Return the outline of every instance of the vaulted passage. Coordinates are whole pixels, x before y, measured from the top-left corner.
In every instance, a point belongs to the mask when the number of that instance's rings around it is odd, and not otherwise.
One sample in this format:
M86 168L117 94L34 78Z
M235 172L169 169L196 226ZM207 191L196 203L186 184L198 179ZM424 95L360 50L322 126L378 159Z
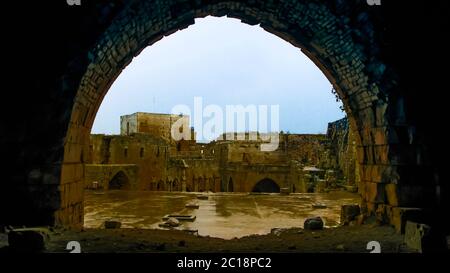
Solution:
M10 167L1 192L0 214L2 223L26 225L54 225L80 227L83 222L84 165L89 149L89 135L98 109L109 87L125 67L146 47L169 35L194 23L194 19L211 15L237 18L250 25L259 25L267 31L289 42L307 55L325 74L342 100L356 141L361 181L360 190L364 215L376 217L379 222L401 225L406 208L418 208L427 213L431 212L430 223L444 227L442 217L448 217L449 191L446 167L440 159L442 147L447 141L436 121L440 119L446 102L438 92L442 86L448 86L446 72L432 62L445 56L429 56L428 52L447 54L446 44L438 41L446 32L441 4L429 5L429 14L435 15L432 21L418 20L424 12L424 7L386 1L379 7L370 6L364 1L330 1L290 0L268 1L191 1L175 0L171 1L143 0L139 1L108 1L102 4L85 2L81 10L65 9L50 23L41 21L40 18L54 18L54 14L31 14L25 17L34 28L17 36L23 37L24 60L16 63L30 63L32 73L19 75L15 84L20 83L25 91L12 94L13 100L5 100L6 106L24 104L14 119L5 118L1 125L2 142ZM44 29L54 33L42 36L34 29ZM41 69L41 65L49 62L53 65L51 71ZM42 41L36 47L28 48L29 41ZM410 65L411 52L419 53L414 58L416 65ZM56 26L66 25L66 31L62 34ZM400 12L405 20L397 20Z
M276 182L271 179L265 178L257 183L254 187L252 191L252 192L259 193L278 193L280 192L280 188Z
M123 171L119 171L111 180L109 183L109 189L112 190L126 190L130 189L130 185L129 180L125 173Z

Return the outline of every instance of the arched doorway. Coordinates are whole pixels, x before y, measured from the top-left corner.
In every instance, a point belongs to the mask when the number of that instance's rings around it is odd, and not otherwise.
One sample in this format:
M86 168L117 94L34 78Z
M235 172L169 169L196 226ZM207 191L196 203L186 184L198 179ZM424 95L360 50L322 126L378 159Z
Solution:
M233 180L230 176L230 178L228 182L227 188L227 192L234 192L234 185Z
M128 190L130 189L130 185L128 176L122 171L119 171L110 181L108 185L108 189L111 190Z
M278 193L280 192L280 188L278 184L274 181L272 179L266 178L261 180L253 187L252 192L259 193Z
M173 182L172 187L172 191L181 191L181 184L180 184L178 179L175 179Z

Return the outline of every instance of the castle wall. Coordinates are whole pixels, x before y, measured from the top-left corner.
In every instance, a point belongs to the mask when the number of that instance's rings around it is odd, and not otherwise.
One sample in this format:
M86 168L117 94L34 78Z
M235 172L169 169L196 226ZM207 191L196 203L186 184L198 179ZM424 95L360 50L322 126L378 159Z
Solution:
M292 192L308 192L319 183L317 190L322 190L336 178L344 180L346 185L354 185L357 180L355 153L356 148L351 137L351 133L346 118L329 124L327 134L280 134L278 150L268 152L261 152L262 140L248 140L248 133L243 140L219 140L208 143L198 143L194 140L182 140L177 142L169 140L172 123L181 116L159 114L137 113L131 115L121 117L121 132L128 130L128 134L116 135L91 135L89 160L91 164L86 169L86 183L87 187L95 180L101 180L103 186L119 166L134 165L136 170L133 189L140 190L201 192L206 191L217 192L222 191L251 192L259 181L266 179L273 180L279 188L284 188ZM333 171L326 177L315 177L303 169L309 166L314 166ZM95 174L97 168L98 175Z
M133 164L85 164L85 188L90 189L99 189L108 190L111 180L121 171L127 178L129 185L128 189L133 190L138 190L139 188L138 182L139 176L139 169L137 165Z
M327 150L328 150L327 158L323 162L323 167L338 171L338 178L343 180L348 185L357 186L360 180L359 175L359 165L356 158L356 149L357 147L354 133L346 117L342 119L328 124L327 137L329 141Z
M112 136L102 135L91 135L91 152L92 164L135 164L139 170L139 174L137 178L136 189L143 190L151 189L151 183L165 179L167 166L168 152L168 144L162 140L153 136L144 134L135 134L128 136L116 135Z

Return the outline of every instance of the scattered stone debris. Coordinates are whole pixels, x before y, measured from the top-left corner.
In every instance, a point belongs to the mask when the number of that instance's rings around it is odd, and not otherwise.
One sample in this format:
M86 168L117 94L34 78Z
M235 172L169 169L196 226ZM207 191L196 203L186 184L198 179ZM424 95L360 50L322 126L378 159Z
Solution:
M403 252L412 252L410 248L399 249L404 240L403 236L395 232L394 228L390 226L382 226L374 228L365 225L355 227L343 226L334 229L330 228L319 231L310 231L304 230L303 234L290 233L290 228L286 229L288 233L284 233L279 236L275 236L271 234L248 236L233 240L227 240L206 236L194 236L185 232L181 229L158 229L154 230L148 229L141 230L129 228L112 230L100 229L88 229L83 233L70 230L59 236L52 235L51 239L47 245L45 252L60 252L65 249L67 242L76 238L82 242L83 252L117 252L121 253L141 251L150 252L161 252L155 248L161 243L165 243L165 251L172 252L226 252L230 253L241 252L278 252L283 251L309 253L322 252L332 252L345 253L335 248L340 244L344 244L346 251L367 253L366 244L378 237L382 240L382 253ZM179 242L185 240L185 247L178 246ZM296 250L288 250L288 246L296 246ZM118 235L126 233L126 240ZM295 228L300 231L299 227Z
M161 224L159 224L160 227L169 228L177 227L181 225L178 219L171 217L167 217L169 218L165 219L165 222Z
M272 234L276 236L279 236L287 234L303 234L304 232L303 228L295 227L291 228L272 228L270 234Z
M170 218L174 218L179 221L191 221L191 222L195 220L196 218L196 216L194 215L178 215L174 214L172 215L167 215L162 218L165 222L166 221Z
M199 207L199 205L195 203L189 203L185 205L186 208L193 209L198 209Z
M314 209L326 209L327 207L327 205L322 203L315 203L317 204L313 204L312 207Z
M11 230L8 234L8 241L9 247L12 251L25 252L38 252L42 251L46 249L46 245L50 238L49 232L47 228L39 227L34 228L27 228L15 229Z
M119 229L121 226L121 222L119 221L108 220L104 222L104 225L105 229Z
M361 212L360 206L356 204L351 204L349 205L345 205L341 206L341 214L340 218L341 224L345 225L349 225L352 221L356 220L357 216L359 216Z
M280 236L282 233L283 229L281 228L272 228L270 233L276 236Z
M313 217L305 220L304 225L304 229L309 230L322 230L324 226L324 223L321 217Z
M198 229L192 229L186 228L182 230L185 232L196 236L198 236Z

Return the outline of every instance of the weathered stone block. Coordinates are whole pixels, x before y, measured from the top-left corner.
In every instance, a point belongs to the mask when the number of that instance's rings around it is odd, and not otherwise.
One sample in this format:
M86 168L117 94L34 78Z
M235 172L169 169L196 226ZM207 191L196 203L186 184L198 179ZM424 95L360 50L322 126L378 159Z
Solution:
M388 164L390 163L389 159L390 145L382 145L378 146L374 146L373 148L374 154L373 153L374 159L374 163L377 164Z
M345 205L341 206L341 214L340 218L341 224L346 225L347 225L357 217L361 212L360 206L356 204L351 204L353 205Z
M427 225L409 221L407 221L405 229L405 237L404 239L407 246L422 253L426 247L427 241L428 240L430 240L430 234L431 228Z
M397 185L393 183L389 183L391 184L386 184L385 188L387 200L388 200L388 204L389 204L392 206L397 206L399 205L397 191Z
M389 106L385 103L381 104L381 103L376 106L375 114L376 116L376 125L379 126L383 126L387 124L386 116L387 112L387 107Z
M380 183L378 182L382 182L382 174L385 168L385 166L379 165L373 165L370 169L371 171L369 175L370 179L370 181Z
M365 182L365 199L367 202L376 203L384 203L385 197L385 193L384 184L367 182L366 184Z
M387 128L385 127L381 127L377 128L373 128L371 133L373 142L376 145L385 145L390 144L389 141Z
M309 218L305 220L304 225L304 229L309 230L319 230L323 229L324 225L324 223L321 217L312 217L314 218Z
M394 207L392 210L391 224L393 225L398 233L403 234L405 233L405 228L407 221L423 221L424 217L423 209L417 208L416 208Z
M12 251L23 252L39 252L45 250L46 244L50 237L49 232L47 228L23 228L21 229L14 229L8 233L8 242L9 246Z

